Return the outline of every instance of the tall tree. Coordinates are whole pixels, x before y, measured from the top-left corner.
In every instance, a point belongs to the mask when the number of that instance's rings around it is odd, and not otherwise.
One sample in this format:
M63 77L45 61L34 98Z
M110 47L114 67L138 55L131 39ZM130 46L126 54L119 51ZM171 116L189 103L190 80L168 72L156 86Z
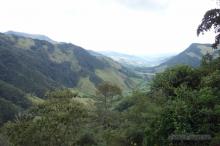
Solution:
M122 92L120 88L116 85L110 84L112 83L105 82L101 84L97 87L98 91L99 101L101 101L103 105L105 110L108 110L110 108L113 97L117 95L121 95Z
M112 118L111 120L112 114L111 109L114 96L121 95L122 92L120 88L117 86L107 82L104 82L97 87L98 91L97 100L97 107L99 115L100 121L104 128L108 128L111 124L110 125Z

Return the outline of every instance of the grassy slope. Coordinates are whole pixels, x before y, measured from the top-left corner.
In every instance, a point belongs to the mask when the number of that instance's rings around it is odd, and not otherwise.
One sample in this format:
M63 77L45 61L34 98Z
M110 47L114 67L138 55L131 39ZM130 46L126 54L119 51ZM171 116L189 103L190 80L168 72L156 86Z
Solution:
M96 93L96 88L94 84L89 80L89 77L84 77L86 78L80 78L80 79L76 88L81 92L85 93L86 94L90 94L95 95Z
M126 70L121 65L106 57L102 56L101 58L93 56L87 51L80 47L70 44L64 43L54 44L44 41L10 35L0 34L0 79L27 93L33 93L38 96L42 96L46 91L51 89L63 87L74 88L78 88L80 91L85 92L92 94L95 94L95 86L104 81L108 81L113 83L119 86L124 90L128 90L132 88L135 83L127 78L131 77L123 70Z

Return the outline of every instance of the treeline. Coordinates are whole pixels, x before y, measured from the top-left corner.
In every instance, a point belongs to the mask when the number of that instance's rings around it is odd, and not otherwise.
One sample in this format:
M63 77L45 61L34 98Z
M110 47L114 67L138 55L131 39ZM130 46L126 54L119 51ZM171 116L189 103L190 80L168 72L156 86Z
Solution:
M152 82L150 92L146 92L134 91L132 95L122 98L121 91L117 86L106 83L99 86L97 96L87 101L86 98L79 98L78 95L68 90L60 90L48 93L47 98L43 103L32 106L29 110L18 115L14 121L6 123L1 129L1 136L5 145L26 146L105 146L168 146L170 143L168 136L174 134L208 134L212 136L212 140L209 146L215 146L220 143L220 69L220 58L211 61L204 58L202 66L195 69L188 66L178 66L168 69L164 72L156 75Z

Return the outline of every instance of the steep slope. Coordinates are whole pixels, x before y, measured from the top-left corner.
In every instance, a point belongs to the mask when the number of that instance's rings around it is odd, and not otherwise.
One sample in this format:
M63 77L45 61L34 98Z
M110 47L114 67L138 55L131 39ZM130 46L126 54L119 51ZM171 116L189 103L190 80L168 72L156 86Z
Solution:
M41 97L46 91L50 89L63 87L74 88L86 93L95 94L96 90L96 86L103 81L109 81L119 86L125 90L129 90L137 84L129 78L133 76L124 70L127 70L119 64L105 57L96 57L92 55L86 50L73 44L63 43L52 44L52 43L42 40L27 38L16 35L12 35L0 34L0 80L1 80L27 93L33 93Z
M21 90L5 82L0 80L0 126L4 123L8 121L8 120L12 120L17 113L25 109L26 109L32 104L31 101L29 101L25 93Z
M197 67L200 65L202 57L208 53L212 55L213 55L214 58L218 56L218 51L212 49L210 44L203 44L193 43L185 50L179 54L175 56L163 63L155 67L145 68L139 68L139 70L146 72L160 72L169 67L171 67L179 64L183 64L188 65L193 67Z

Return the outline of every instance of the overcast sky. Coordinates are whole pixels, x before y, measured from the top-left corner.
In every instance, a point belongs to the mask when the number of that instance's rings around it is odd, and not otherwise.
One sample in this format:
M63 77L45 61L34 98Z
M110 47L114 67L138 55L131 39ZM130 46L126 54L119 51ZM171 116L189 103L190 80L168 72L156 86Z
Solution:
M194 42L207 43L207 42L212 43L214 40L211 33L198 38L196 35L196 29L200 22L204 14L207 10L215 7L215 0L0 0L1 5L0 12L0 18L1 22L0 27L0 32L4 32L10 30L36 34L44 34L57 41L70 42L88 49L96 50L108 50L121 52L131 54L152 54L175 53L182 51L192 43Z

